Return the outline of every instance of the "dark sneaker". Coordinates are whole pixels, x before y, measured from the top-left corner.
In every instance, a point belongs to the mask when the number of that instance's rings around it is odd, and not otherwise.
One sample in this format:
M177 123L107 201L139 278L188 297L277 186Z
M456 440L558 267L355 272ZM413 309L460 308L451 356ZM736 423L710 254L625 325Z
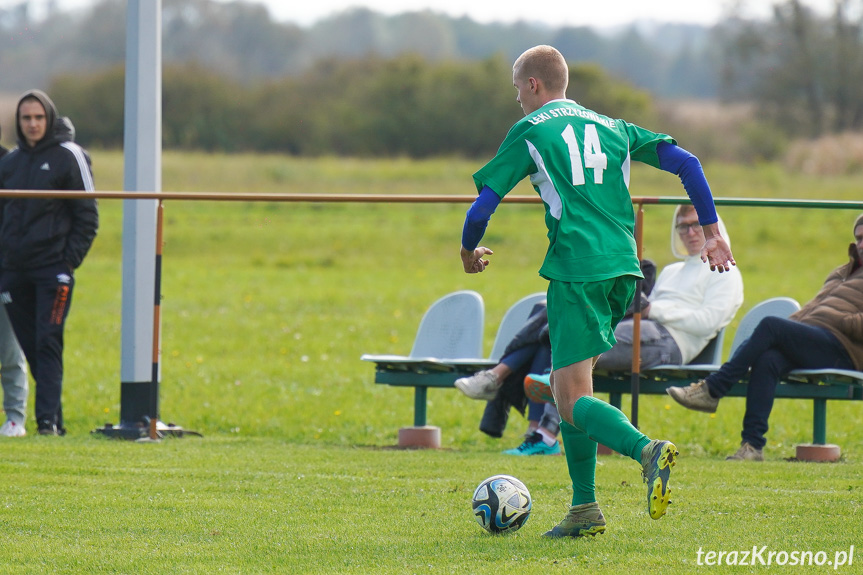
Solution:
M649 516L654 519L659 519L666 513L670 500L671 489L667 486L671 469L675 464L679 452L674 444L668 441L653 440L643 448L641 456L643 481L648 484L647 499Z
M571 537L575 538L589 535L594 536L598 533L604 533L606 526L606 521L597 503L594 502L575 506L572 506L563 520L557 525L549 531L543 534L544 537L555 538Z
M528 374L525 378L524 382L525 394L530 400L540 403L555 403L555 399L552 393L550 385L550 374Z
M556 440L552 445L547 445L543 440L543 436L538 432L533 432L527 436L521 445L513 449L505 450L504 454L523 456L534 455L561 455L560 442Z
M47 419L38 421L38 435L60 435L56 424Z
M715 413L720 399L711 397L707 383L702 379L697 382L693 383L686 387L682 387L672 386L666 389L667 394L680 404L689 409L709 413Z
M763 452L761 449L757 449L747 442L742 442L740 447L736 453L726 458L728 460L763 461Z

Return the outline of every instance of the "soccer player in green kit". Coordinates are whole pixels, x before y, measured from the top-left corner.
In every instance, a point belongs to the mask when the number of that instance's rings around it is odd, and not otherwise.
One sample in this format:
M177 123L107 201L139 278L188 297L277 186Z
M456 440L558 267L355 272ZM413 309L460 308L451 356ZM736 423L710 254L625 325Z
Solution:
M641 276L634 236L634 213L629 192L630 161L636 160L678 175L696 209L706 239L700 257L713 271L724 272L735 264L732 253L719 231L713 199L698 158L676 145L675 139L589 110L566 98L569 71L564 57L552 46L536 46L523 53L513 65L513 83L525 117L511 128L495 157L473 176L480 195L468 211L462 237L461 257L465 273L484 272L493 251L479 245L489 220L502 198L527 176L545 204L549 246L539 274L549 280L547 300L553 364L551 387L562 419L561 432L573 489L572 506L563 520L544 535L550 537L577 537L604 532L607 524L594 495L597 441L639 462L647 487L648 514L655 520L665 514L670 498L669 475L679 451L671 441L652 440L636 429L619 409L593 397L592 370L595 359L615 343L613 332L634 297L636 282Z

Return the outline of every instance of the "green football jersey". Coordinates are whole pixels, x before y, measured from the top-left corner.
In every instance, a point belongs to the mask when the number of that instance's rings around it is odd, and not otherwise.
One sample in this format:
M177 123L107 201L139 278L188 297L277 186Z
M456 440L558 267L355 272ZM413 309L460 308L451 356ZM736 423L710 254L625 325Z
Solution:
M503 198L527 175L545 204L549 245L540 273L544 278L570 282L591 282L629 274L641 277L634 235L634 212L629 191L630 161L637 160L659 168L656 146L660 142L676 143L670 136L655 133L632 124L595 113L570 100L554 100L516 123L510 130L495 157L473 176L478 191L487 185Z

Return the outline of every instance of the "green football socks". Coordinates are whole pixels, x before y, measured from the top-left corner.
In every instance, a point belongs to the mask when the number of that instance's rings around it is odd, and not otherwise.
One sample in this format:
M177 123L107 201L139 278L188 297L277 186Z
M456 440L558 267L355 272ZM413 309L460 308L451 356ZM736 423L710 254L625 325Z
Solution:
M564 447L569 474L572 480L573 495L572 506L595 502L595 471L596 465L597 443L588 437L587 434L566 422L561 420L560 427L561 436Z
M575 404L573 408L573 417L574 427L584 432L589 439L602 444L619 453L629 456L640 464L642 450L651 440L633 426L624 413L615 407L603 401L591 396L582 396Z

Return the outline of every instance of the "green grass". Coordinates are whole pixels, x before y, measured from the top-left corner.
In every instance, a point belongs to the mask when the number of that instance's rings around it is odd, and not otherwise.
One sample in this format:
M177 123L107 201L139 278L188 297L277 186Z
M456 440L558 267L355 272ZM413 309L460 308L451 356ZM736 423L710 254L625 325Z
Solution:
M492 440L476 430L484 406L447 389L429 392L429 423L442 427L443 449L434 452L393 450L398 428L412 423L412 391L373 384L373 365L358 360L362 353L408 353L422 312L436 297L457 289L476 289L486 301L486 351L506 308L523 295L545 288L536 271L546 246L539 205L503 206L492 220L485 243L496 252L486 274L465 276L457 255L465 205L273 204L166 201L165 206L161 410L162 419L205 434L153 445L91 438L89 431L119 419L122 202L102 200L100 235L80 271L67 331L64 410L70 435L62 439L34 437L1 442L0 573L462 573L523 572L693 573L698 549L733 551L765 545L774 550L841 551L860 544L863 443L859 405L829 404L828 440L843 446L843 461L829 466L788 462L795 444L811 440L811 404L801 401L777 401L764 465L730 465L722 460L738 443L743 399L726 399L715 417L683 410L660 397L641 398L640 423L648 435L673 438L684 454L673 476L674 506L658 523L647 519L638 465L619 456L602 458L597 480L599 497L609 521L609 533L588 541L544 541L538 535L562 518L569 496L564 458L513 459L499 452L518 443L525 423L515 412L503 440ZM165 154L163 189L186 191L469 194L476 163L457 160L420 162ZM765 297L788 294L805 303L844 254L855 212L728 208L722 210L745 282L746 309ZM787 175L775 167L707 166L715 195L858 200L861 178L822 180ZM471 517L468 499L479 480L496 473L512 473L526 482L534 497L534 515L513 537L486 537ZM668 263L670 207L647 207L645 254L661 266ZM683 195L675 177L648 170L634 171L634 195ZM122 188L122 158L118 153L94 152L98 189Z
M5 531L2 566L9 573L493 573L505 568L522 572L685 573L694 570L698 550L742 550L766 545L770 550L839 551L859 544L858 532L850 523L861 513L860 494L863 484L851 464L821 465L772 461L760 465L730 464L711 458L685 457L673 473L676 492L671 512L659 522L645 515L644 492L635 464L619 456L603 457L597 473L598 493L610 525L607 534L582 541L548 541L539 535L560 519L566 508L565 462L561 456L518 460L487 450L402 451L366 445L323 448L271 438L235 438L220 436L144 445L76 437L59 440L40 438L8 443L1 466L4 479L3 505ZM523 529L511 536L488 536L474 523L468 503L476 483L492 471L516 473L531 489L535 509Z

